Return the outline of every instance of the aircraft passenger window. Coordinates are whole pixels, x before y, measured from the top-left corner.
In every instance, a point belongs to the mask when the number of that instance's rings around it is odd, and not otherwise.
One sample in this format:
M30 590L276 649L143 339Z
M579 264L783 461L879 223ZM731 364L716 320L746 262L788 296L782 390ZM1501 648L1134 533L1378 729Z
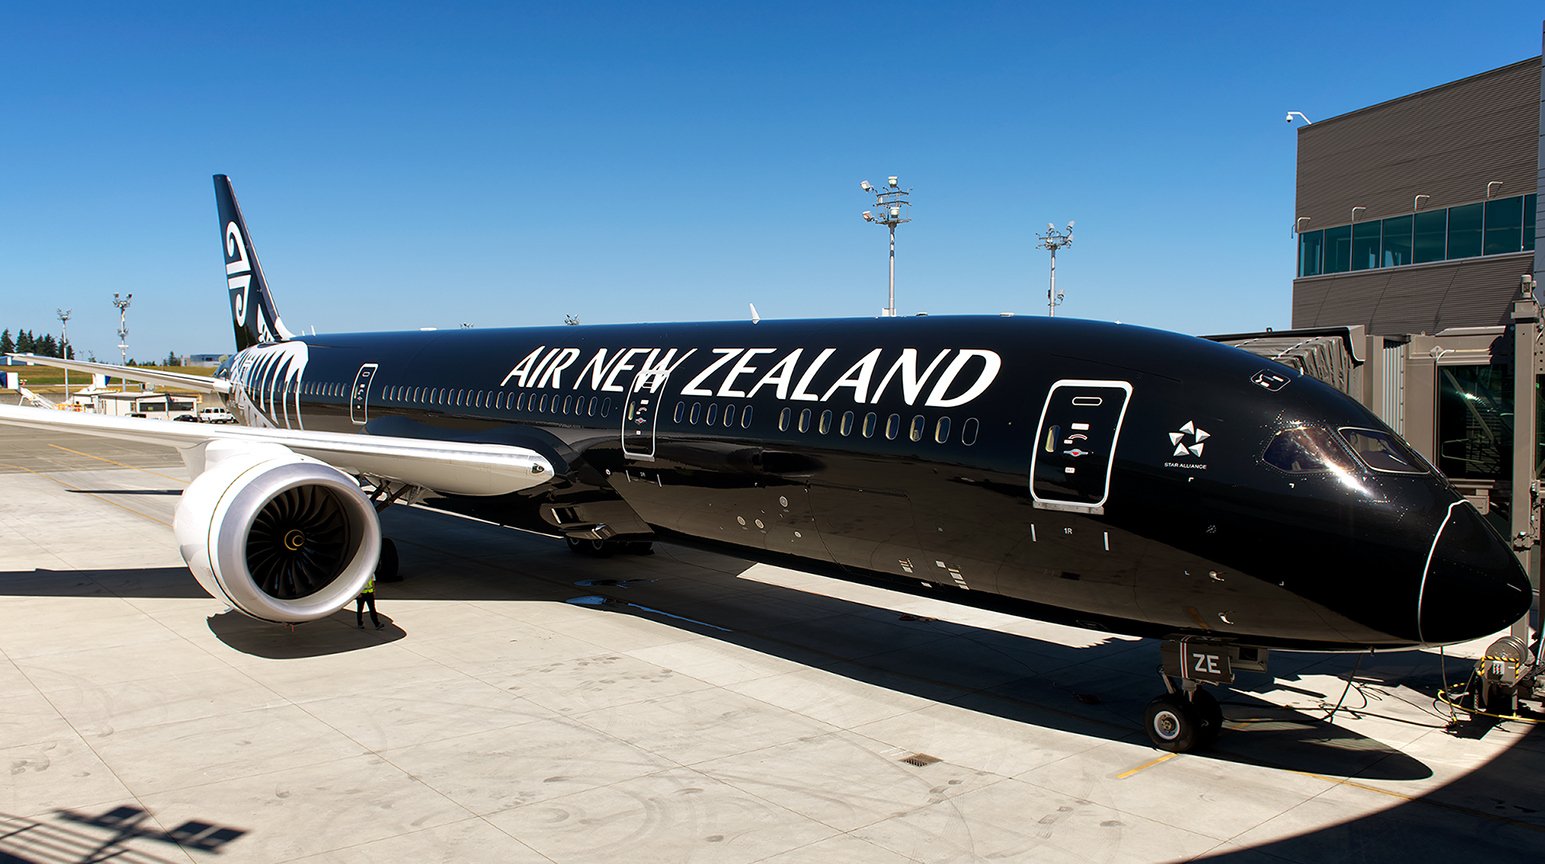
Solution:
M602 403L601 411L601 415L605 417L609 416L611 405L611 397L605 397Z
M561 413L566 414L570 413L572 405L572 396L565 395L563 402L563 407Z
M810 409L806 408L801 411L798 422L798 431L805 434L810 429L812 413Z
M719 406L715 403L710 403L706 411L705 424L711 426L717 424L718 418Z
M863 420L862 429L862 434L864 438L872 438L875 433L877 426L877 415L873 412L867 412Z
M922 440L924 430L926 426L926 419L921 415L915 415L912 419L910 424L909 435L911 441L917 442Z
M484 407L484 403L485 391L479 391L475 391L473 400L475 407L482 408Z
M456 391L455 404L459 407L470 405L470 399L467 398L467 394L464 388Z
M736 414L736 406L732 404L726 406L724 413L724 426L727 428L733 427Z
M588 401L587 415L591 416L595 416L597 407L597 397L591 396Z
M1279 432L1268 445L1262 457L1266 463L1285 472L1297 474L1325 472L1335 470L1348 471L1353 465L1345 450L1328 430L1318 428L1300 427Z
M778 423L778 427L780 431L787 431L789 427L791 415L791 409L785 406L780 413Z
M690 408L689 423L692 425L697 425L701 415L701 403L694 402Z
M972 417L967 419L963 425L961 432L961 442L966 446L972 446L976 442L979 429L979 423L977 418Z
M547 412L548 402L548 394L542 394L539 404L538 412L543 413Z
M506 407L505 402L507 394L501 392L497 394L495 402L495 410L502 410Z
M886 440L894 440L900 432L900 417L896 414L890 414L886 420L885 433Z
M750 426L752 418L753 406L747 405L744 409L741 416L741 428L746 430Z
M943 444L948 442L950 433L951 421L948 416L943 416L937 422L935 432L935 439L936 443Z
M1417 474L1426 473L1425 465L1399 439L1385 432L1370 429L1342 428L1340 433L1364 463L1376 471Z
M839 427L840 434L845 437L850 435L853 429L855 417L854 411L846 411L842 416Z
M820 417L818 428L819 433L823 435L828 434L831 429L833 416L833 412L829 409L823 411Z
M576 396L574 401L573 416L579 416L584 414L585 400L585 396Z

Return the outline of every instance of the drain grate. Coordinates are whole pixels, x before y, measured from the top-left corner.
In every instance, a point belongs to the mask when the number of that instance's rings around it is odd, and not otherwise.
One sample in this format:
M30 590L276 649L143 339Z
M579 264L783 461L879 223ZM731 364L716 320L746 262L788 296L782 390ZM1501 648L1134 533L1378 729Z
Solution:
M920 753L914 753L901 759L901 762L912 765L916 767L925 767L943 761L939 758L928 754Z

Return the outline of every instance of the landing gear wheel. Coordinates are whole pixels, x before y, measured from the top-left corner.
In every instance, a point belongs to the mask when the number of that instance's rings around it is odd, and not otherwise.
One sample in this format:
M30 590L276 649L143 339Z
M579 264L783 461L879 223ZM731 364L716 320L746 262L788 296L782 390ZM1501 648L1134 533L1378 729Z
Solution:
M403 580L399 570L399 557L394 541L389 538L382 538L380 554L375 572L376 580L384 582L398 582Z
M1197 746L1202 725L1195 707L1181 694L1173 693L1159 696L1150 702L1145 713L1145 728L1153 745L1163 750L1178 753L1188 752Z
M1200 724L1199 734L1196 743L1198 747L1208 747L1214 743L1222 730L1223 714L1217 699L1206 689L1198 688L1192 694L1191 706L1195 713Z
M612 546L607 541L569 537L565 538L570 551L576 554L591 557L606 557L612 553Z

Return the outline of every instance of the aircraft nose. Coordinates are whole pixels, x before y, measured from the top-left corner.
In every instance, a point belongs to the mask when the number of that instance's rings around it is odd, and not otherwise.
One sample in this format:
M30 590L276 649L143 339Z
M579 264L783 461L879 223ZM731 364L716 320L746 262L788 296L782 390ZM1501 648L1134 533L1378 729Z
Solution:
M1419 592L1419 635L1426 644L1448 644L1486 636L1505 628L1529 611L1532 601L1532 589L1526 573L1506 543L1470 504L1458 501L1439 530Z

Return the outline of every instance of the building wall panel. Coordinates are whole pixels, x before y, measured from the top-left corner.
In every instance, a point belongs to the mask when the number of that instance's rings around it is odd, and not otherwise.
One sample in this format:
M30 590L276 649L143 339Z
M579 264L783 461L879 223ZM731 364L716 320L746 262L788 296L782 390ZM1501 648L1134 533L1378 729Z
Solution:
M1306 328L1363 324L1371 335L1434 333L1447 328L1506 324L1509 320L1511 303L1519 291L1521 275L1531 272L1534 253L1521 253L1411 268L1394 268L1350 274L1294 280L1292 327Z
M1297 217L1309 217L1305 230L1351 223L1353 207L1365 207L1358 220L1380 218L1412 212L1415 195L1429 195L1422 209L1444 207L1484 199L1488 182L1501 181L1492 196L1505 197L1535 192L1539 172L1541 91L1540 57L1535 58L1298 129Z

